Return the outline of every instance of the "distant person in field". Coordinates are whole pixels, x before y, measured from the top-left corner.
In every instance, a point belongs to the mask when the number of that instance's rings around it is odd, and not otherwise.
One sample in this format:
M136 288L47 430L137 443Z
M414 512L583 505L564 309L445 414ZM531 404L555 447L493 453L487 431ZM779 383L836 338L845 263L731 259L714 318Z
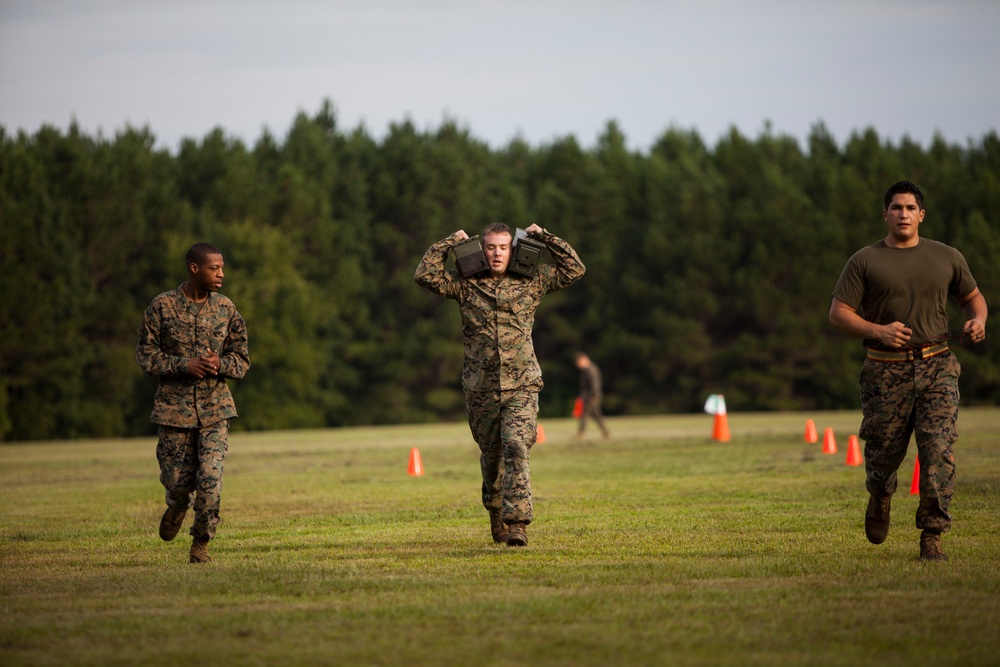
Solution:
M177 288L156 296L146 310L138 336L136 356L138 364L149 374L157 376L158 381L151 421L159 425L156 453L167 506L159 524L159 536L167 542L175 538L189 509L193 506L195 517L190 533L193 537L189 563L209 563L208 542L214 538L219 520L223 468L228 446L229 421L238 415L226 378L242 379L250 367L246 324L230 299L218 293L223 283L224 259L218 248L206 243L198 243L191 247L186 256L187 280Z
M415 282L428 290L458 302L463 325L464 361L462 380L471 432L481 451L482 502L489 513L492 539L510 546L527 546L526 528L533 518L528 454L537 436L538 393L543 387L541 370L533 349L532 332L536 309L545 294L571 285L583 276L586 268L569 244L533 223L526 231L528 236L546 245L556 264L539 266L533 278L507 272L512 253L512 234L507 224L491 224L482 232L483 248L489 270L469 278L444 267L450 249L469 237L462 229L429 247L415 273Z
M829 316L832 324L841 331L864 340L867 353L860 379L863 419L858 436L865 440L866 487L870 495L865 517L865 536L874 544L884 543L889 531L891 498L897 488L897 471L905 457L911 434L915 434L920 468L920 499L916 514L916 527L920 529L920 557L925 560L948 560L941 546L941 534L950 529L952 520L948 510L954 489L955 467L952 450L957 438L960 364L947 345L950 337L946 307L949 295L954 298L967 316L960 336L978 345L986 338L987 305L962 254L951 246L919 236L919 227L925 216L923 196L916 184L900 180L885 192L883 216L888 226L888 236L856 252L847 263L835 287Z
M602 409L602 399L603 395L601 370L583 351L575 353L575 363L580 372L580 385L579 394L582 404L582 409L579 419L577 434L577 439L584 436L588 419L592 419L599 427L604 437L608 438L610 434L605 424Z

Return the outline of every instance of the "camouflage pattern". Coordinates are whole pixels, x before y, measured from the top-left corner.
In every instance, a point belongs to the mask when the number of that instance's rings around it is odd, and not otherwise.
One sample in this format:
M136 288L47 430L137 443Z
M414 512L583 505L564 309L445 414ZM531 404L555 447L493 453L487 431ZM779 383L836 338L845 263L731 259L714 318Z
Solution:
M585 267L570 244L544 231L532 237L546 244L556 265L540 265L536 275L530 278L509 273L497 280L487 273L465 279L457 271L444 269L449 250L459 243L454 234L432 245L426 252L415 274L415 281L424 288L458 302L462 319L465 356L462 377L463 388L468 392L527 390L540 391L543 386L541 370L533 349L532 334L535 312L543 296L548 293L571 285L584 275Z
M866 359L860 378L863 416L859 437L865 441L866 489L875 496L893 495L898 485L897 472L905 457L912 433L916 435L917 448L920 467L920 500L916 515L916 527L943 532L950 529L951 519L948 510L954 489L955 473L953 446L957 440L960 363L950 351L924 360L886 362Z
M580 370L580 396L583 406L578 425L578 435L585 432L587 420L591 419L596 422L603 433L607 435L608 431L604 422L601 406L603 393L601 371L592 360L588 367Z
M602 384L602 377L599 367L591 360L588 366L580 370L580 397L585 401L592 398L600 399L603 393Z
M211 293L203 304L193 303L184 293L181 286L174 290L158 295L149 305L138 333L136 360L146 373L157 376L159 383L151 416L152 423L182 428L193 428L209 425L238 416L226 378L243 379L250 365L246 324L230 299L218 293ZM220 373L199 380L186 372L189 359L203 355L209 350L216 352L221 360Z
M487 273L467 278L444 267L449 251L460 242L455 234L432 245L425 253L415 275L415 281L424 288L458 302L463 325L464 359L462 380L471 432L481 451L482 501L487 510L501 509L504 523L530 523L532 519L529 454L537 434L538 393L543 387L541 370L534 352L532 332L536 308L547 293L569 286L584 276L585 266L568 243L544 230L531 236L546 245L556 265L540 265L535 276L527 277L509 273L495 279Z
M183 511L194 506L195 520L190 532L193 537L213 539L219 521L223 468L228 445L229 420L237 415L234 401L226 381L227 377L239 379L244 377L250 365L246 324L229 298L210 292L205 302L197 305L186 296L182 286L157 296L148 306L139 332L136 353L137 362L147 373L159 377L151 420L160 425L156 452L161 471L160 480L166 491L166 505ZM219 374L199 379L188 373L188 360L205 355L211 350L221 358Z
M219 522L223 469L228 446L229 420L220 420L207 427L186 429L160 425L156 453L160 468L160 480L165 489L166 504L176 510L187 510L193 506L195 511L195 521L189 532L195 538L213 539Z
M480 449L480 458L482 477L482 503L487 510L500 510L504 523L530 523L533 517L530 478L529 455L537 435L538 393L531 391L466 392L466 404L471 432Z

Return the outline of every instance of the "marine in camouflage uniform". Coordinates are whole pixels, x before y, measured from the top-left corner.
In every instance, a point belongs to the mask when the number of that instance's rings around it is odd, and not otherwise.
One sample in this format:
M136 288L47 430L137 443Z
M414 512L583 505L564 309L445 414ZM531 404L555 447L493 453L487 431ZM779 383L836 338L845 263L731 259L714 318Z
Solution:
M939 536L951 528L950 502L954 491L955 467L952 449L957 440L960 363L948 348L949 331L946 304L951 295L967 313L962 335L977 344L985 338L987 306L960 251L938 242L919 237L918 228L925 214L922 192L914 184L901 180L886 191L884 217L890 230L886 238L858 251L848 261L835 287L829 320L840 330L863 339L868 352L860 377L863 419L858 436L865 441L866 487L870 496L865 518L866 537L877 545L888 537L892 497L898 486L898 470L906 455L911 436L915 434L920 468L920 500L916 514L916 525L921 531L921 559L946 560Z
M494 540L521 547L528 542L523 528L533 520L529 464L529 452L537 436L538 392L543 388L542 373L533 349L532 332L536 309L545 294L571 285L584 275L585 267L570 244L533 224L526 230L531 237L545 244L556 264L539 266L533 278L507 272L511 238L509 227L501 224L488 227L483 233L485 255L490 266L488 272L467 278L444 266L450 250L468 237L462 230L429 247L415 273L416 283L433 292L458 301L463 327L464 357L462 380L471 432L481 451L482 503L490 514Z
M582 404L582 408L579 418L577 438L583 437L588 419L594 420L597 424L605 438L611 436L605 424L601 407L603 394L601 370L584 352L578 352L575 356L575 362L580 372L580 389L579 394Z
M156 451L167 508L161 521L160 536L169 541L175 536L188 509L195 508L195 519L190 531L193 539L191 562L208 562L207 544L215 535L219 521L223 468L228 446L229 420L238 415L226 378L243 379L250 365L246 324L230 299L218 293L223 277L223 258L216 248L207 244L196 244L188 253L188 280L176 289L158 295L147 308L138 335L136 359L145 372L159 379L150 421L159 425L159 437Z

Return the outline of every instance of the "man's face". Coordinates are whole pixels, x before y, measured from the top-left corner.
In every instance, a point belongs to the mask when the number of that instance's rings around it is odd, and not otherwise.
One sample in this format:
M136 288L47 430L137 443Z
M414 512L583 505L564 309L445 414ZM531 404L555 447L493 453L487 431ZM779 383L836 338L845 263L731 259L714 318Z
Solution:
M217 292L222 287L224 276L224 262L222 254L209 254L202 265L192 274L192 278L197 289L207 292Z
M888 225L890 234L898 245L916 244L919 239L918 232L919 223L923 220L925 212L918 206L915 195L908 193L901 193L893 196L887 209L883 212L884 218Z
M505 274L511 257L511 244L512 238L510 234L506 233L490 233L485 236L483 245L484 253L488 262L490 275L495 278Z

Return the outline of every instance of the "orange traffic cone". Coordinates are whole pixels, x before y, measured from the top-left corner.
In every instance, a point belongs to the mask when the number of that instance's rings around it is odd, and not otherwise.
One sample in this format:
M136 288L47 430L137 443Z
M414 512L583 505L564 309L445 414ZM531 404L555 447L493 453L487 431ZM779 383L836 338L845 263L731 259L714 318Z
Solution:
M862 463L862 459L858 437L854 435L849 436L848 451L846 459L846 464L849 466L857 466Z
M818 436L815 424L812 419L807 419L805 427L805 441L808 443L816 443L818 440Z
M540 444L544 443L546 438L544 429L542 425L538 423L536 433L536 439L535 444Z
M919 495L919 485L920 471L919 458L917 458L915 462L913 476L911 484L910 495Z
M577 397L574 402L574 405L572 413L572 417L577 419L581 417L583 413L583 401L581 397Z
M837 453L837 446L833 431L831 427L827 427L824 432L823 454L833 454Z
M721 442L728 442L731 438L728 424L727 413L723 411L715 414L713 432L712 436L713 440Z
M418 448L414 447L410 451L408 474L412 476L423 476L424 473L421 456Z

